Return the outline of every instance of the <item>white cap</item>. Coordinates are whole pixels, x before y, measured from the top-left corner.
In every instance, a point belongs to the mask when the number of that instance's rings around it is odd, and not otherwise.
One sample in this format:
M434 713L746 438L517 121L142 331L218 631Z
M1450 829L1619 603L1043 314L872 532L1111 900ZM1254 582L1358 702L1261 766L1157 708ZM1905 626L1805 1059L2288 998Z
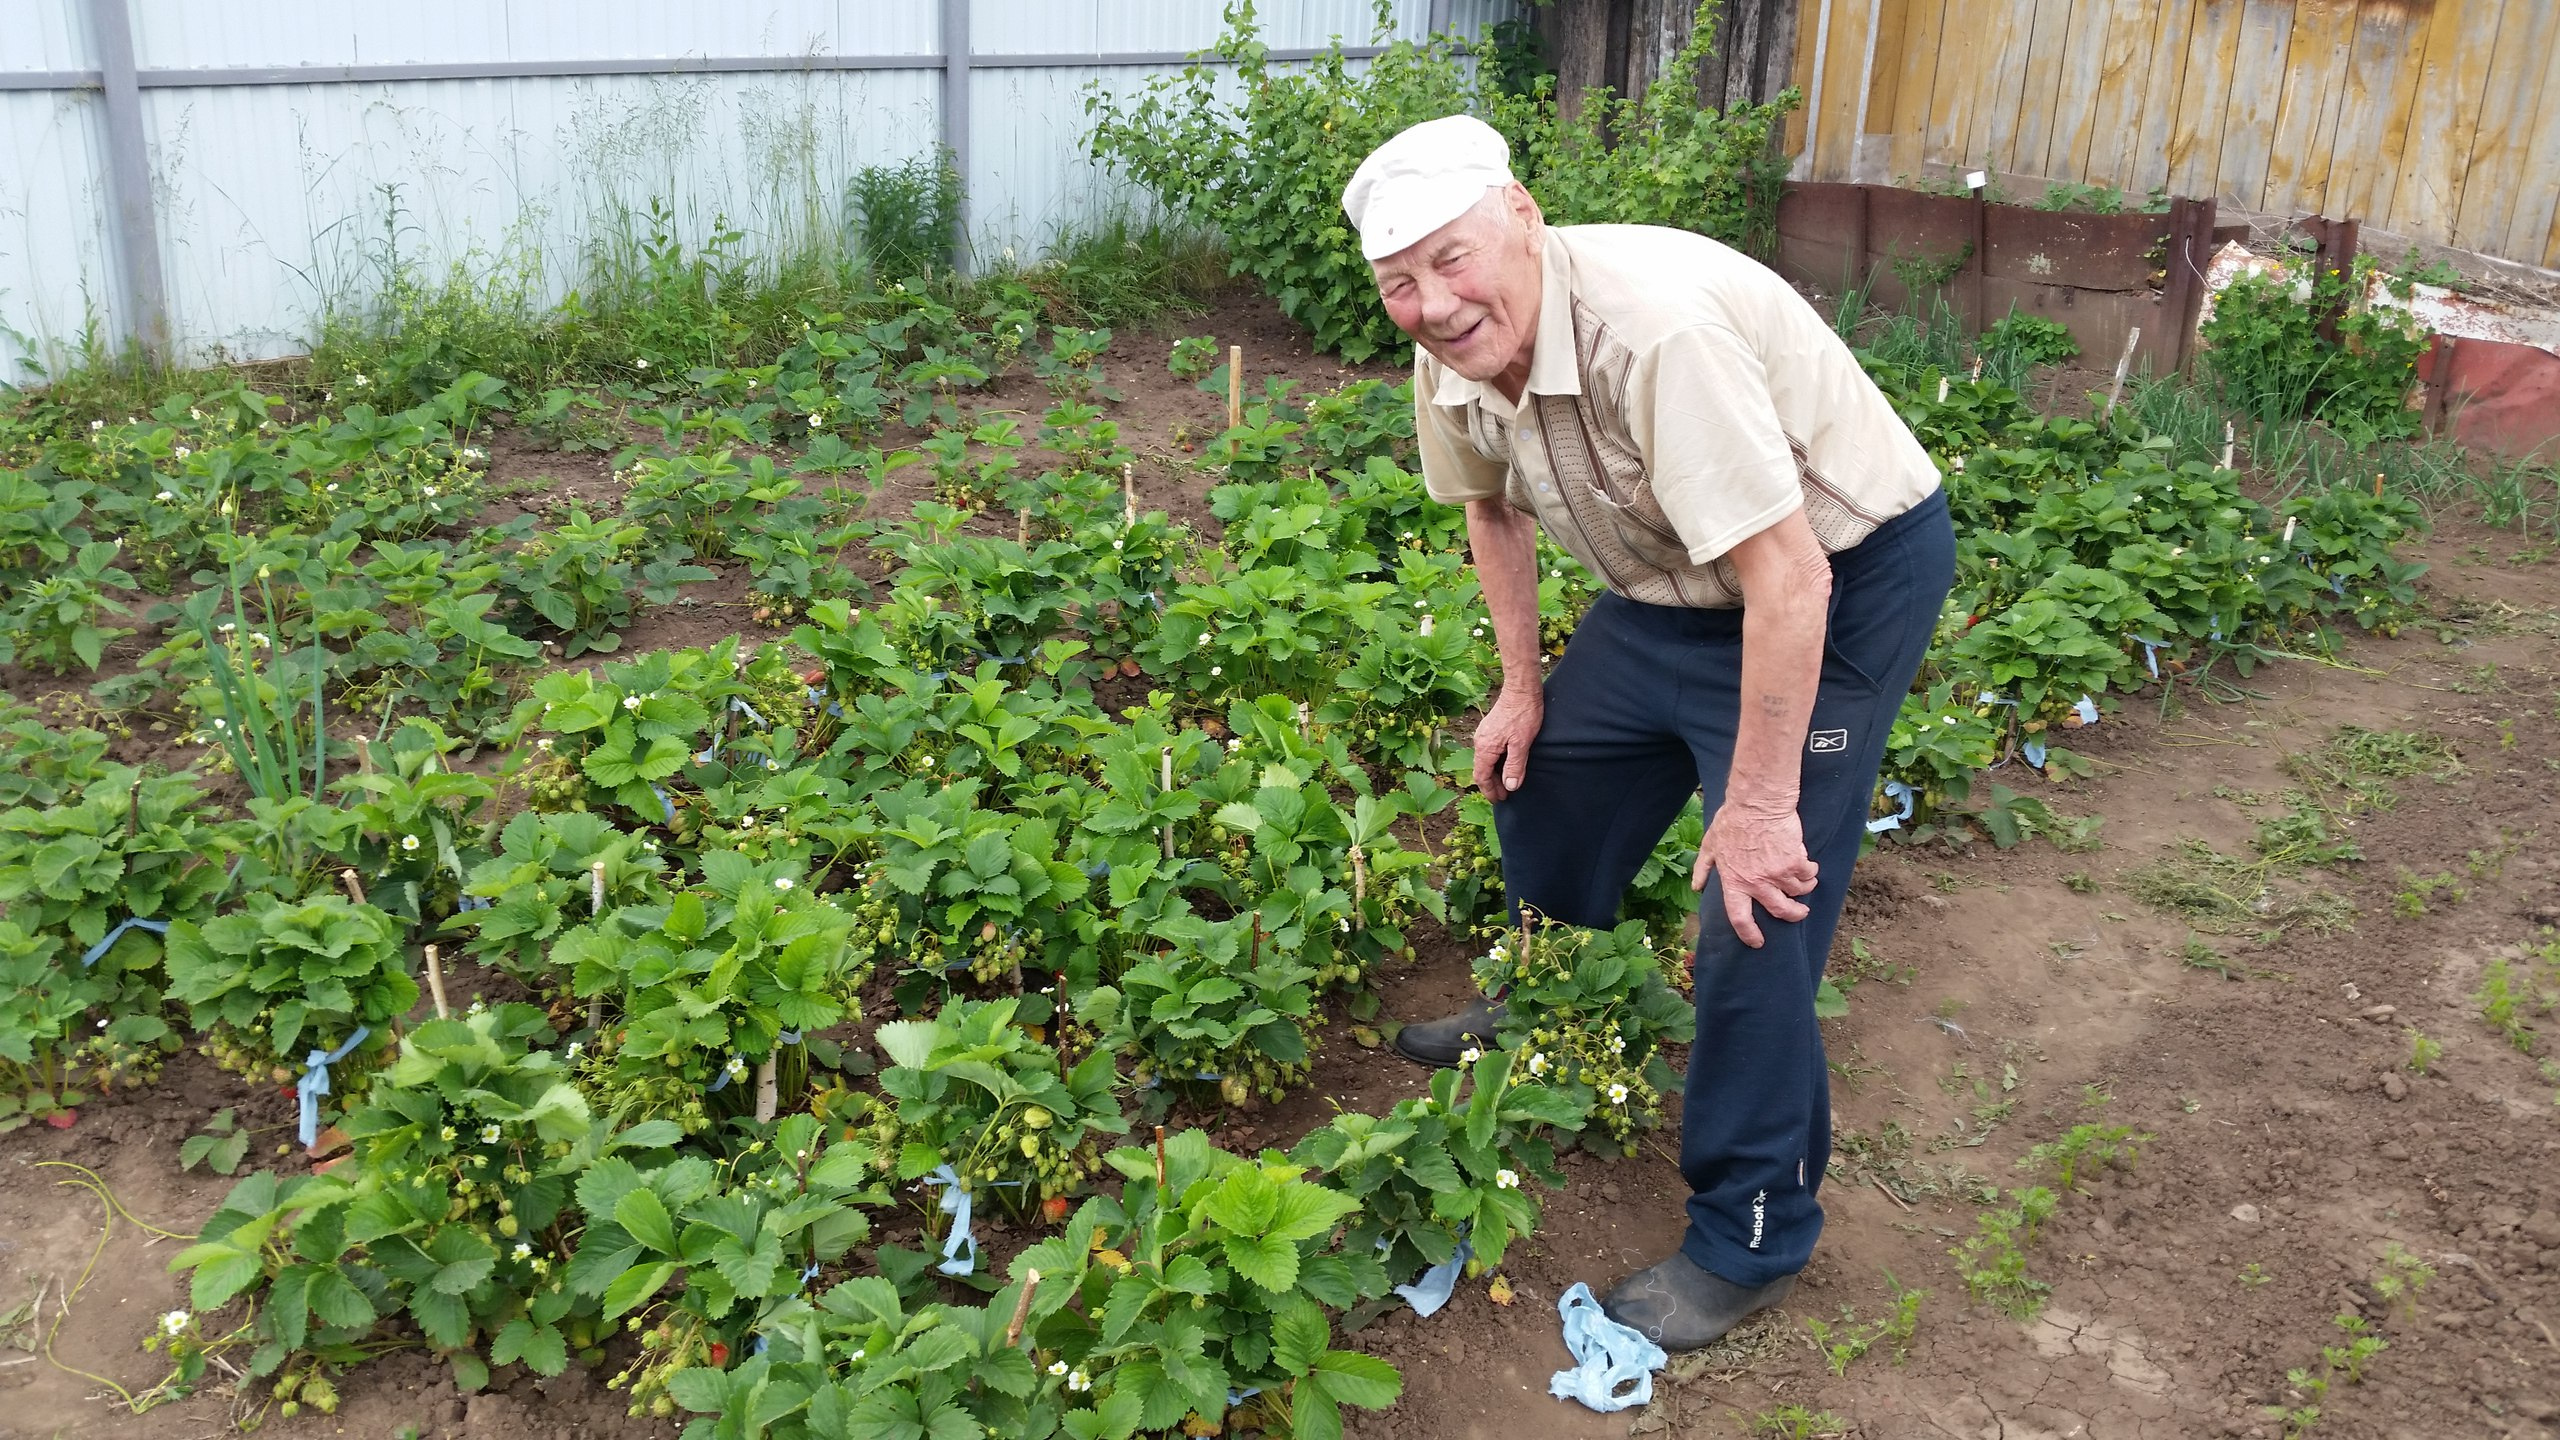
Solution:
M1487 189L1512 183L1507 141L1483 120L1462 113L1413 125L1380 145L1360 165L1343 191L1342 207L1360 236L1363 257L1374 261L1410 247L1479 203Z

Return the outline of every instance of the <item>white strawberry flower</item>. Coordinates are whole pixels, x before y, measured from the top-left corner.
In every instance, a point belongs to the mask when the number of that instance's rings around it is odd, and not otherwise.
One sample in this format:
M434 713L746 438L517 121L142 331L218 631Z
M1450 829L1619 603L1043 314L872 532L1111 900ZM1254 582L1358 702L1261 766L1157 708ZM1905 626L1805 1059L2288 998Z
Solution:
M1536 1052L1531 1055L1527 1063L1529 1072L1533 1077L1543 1075L1550 1065L1548 1057L1542 1052Z
M1613 1083L1608 1090L1608 1096L1612 1104L1624 1105L1630 1093L1627 1086L1622 1083Z
M404 835L401 840L401 848L404 852L415 853L420 847L420 839L415 835Z
M173 491L163 489L157 493L156 500L163 502L174 501L177 497Z
M1506 1168L1498 1170L1495 1179L1497 1189L1517 1189L1519 1185L1519 1178L1513 1170Z
M788 891L793 888L793 882L789 876L777 876L774 881L774 888L779 891Z
M1070 1368L1064 1360L1057 1360L1047 1367L1047 1373L1054 1377L1062 1377L1068 1374Z
M1479 1048L1471 1046L1462 1051L1459 1060L1461 1066L1470 1065L1481 1058L1482 1052Z
M530 1259L533 1252L529 1243L519 1241L511 1253L513 1259L520 1262Z
M1091 1389L1091 1380L1082 1369L1075 1369L1067 1376L1067 1388L1071 1391L1082 1393Z
M189 1311L181 1309L168 1312L161 1318L161 1328L165 1334L174 1337L183 1333L188 1327L192 1318Z
M622 700L622 707L627 711L636 711L643 702L640 696L634 695L625 695Z
M493 1123L483 1127L480 1136L481 1144L493 1144L498 1143L501 1137L501 1130L499 1126Z

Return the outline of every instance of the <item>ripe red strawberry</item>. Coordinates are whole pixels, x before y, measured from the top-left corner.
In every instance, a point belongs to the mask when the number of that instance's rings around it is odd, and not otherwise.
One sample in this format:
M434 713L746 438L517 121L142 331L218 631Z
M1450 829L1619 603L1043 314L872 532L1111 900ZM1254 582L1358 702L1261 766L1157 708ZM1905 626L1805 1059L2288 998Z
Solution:
M724 1341L712 1340L708 1348L708 1357L711 1365L715 1368L725 1368L729 1357L729 1348Z
M1051 1224L1060 1224L1066 1220L1070 1212L1070 1204L1068 1198L1062 1195L1054 1195L1047 1198L1043 1203L1042 1209L1045 1220Z

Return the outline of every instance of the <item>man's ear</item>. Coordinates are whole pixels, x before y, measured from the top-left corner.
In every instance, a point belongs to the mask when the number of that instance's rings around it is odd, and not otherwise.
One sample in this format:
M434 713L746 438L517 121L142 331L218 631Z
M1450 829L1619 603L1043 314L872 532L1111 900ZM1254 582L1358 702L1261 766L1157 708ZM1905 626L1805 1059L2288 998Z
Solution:
M1536 253L1542 244L1545 225L1541 209L1522 183L1515 178L1507 188L1505 195L1507 207L1521 225L1531 253Z

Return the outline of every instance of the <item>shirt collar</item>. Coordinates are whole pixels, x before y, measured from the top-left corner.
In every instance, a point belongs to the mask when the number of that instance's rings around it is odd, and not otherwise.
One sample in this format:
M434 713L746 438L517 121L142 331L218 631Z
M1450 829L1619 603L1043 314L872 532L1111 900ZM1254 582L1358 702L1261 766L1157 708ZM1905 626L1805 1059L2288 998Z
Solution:
M1539 316L1530 369L1523 395L1579 395L1581 391L1572 317L1571 261L1554 227L1545 230L1541 253L1542 285ZM1443 365L1432 402L1444 406L1462 406L1501 395L1486 383L1470 379Z

